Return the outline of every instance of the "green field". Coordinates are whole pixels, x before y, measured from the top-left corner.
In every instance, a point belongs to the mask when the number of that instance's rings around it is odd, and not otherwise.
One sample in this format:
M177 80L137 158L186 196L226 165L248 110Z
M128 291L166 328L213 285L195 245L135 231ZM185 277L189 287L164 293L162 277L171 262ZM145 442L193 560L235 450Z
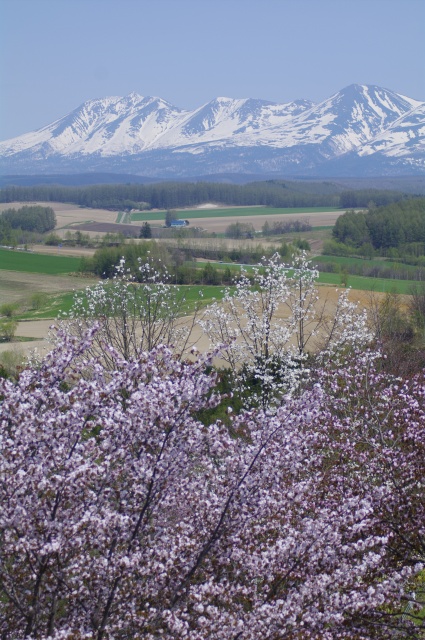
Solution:
M236 207L232 208L183 210L176 211L176 215L180 219L209 218L236 217L244 217L265 215L276 215L314 213L318 213L339 211L339 209L334 207L298 208L280 208L258 207ZM166 212L167 211L155 211L135 213L131 214L131 222L150 221L155 221L153 220L164 221Z
M15 319L20 320L31 320L56 319L63 313L69 312L72 306L74 298L74 292L72 291L58 294L47 294L46 301L42 309L36 310L32 309L22 310L18 310L14 316Z
M47 296L46 303L41 310L31 310L17 311L13 318L19 320L56 319L60 314L69 312L73 304L75 293L70 291L58 294L51 294ZM186 300L186 304L185 313L189 314L193 312L196 306L200 303L204 306L212 303L215 299L220 300L223 296L223 286L201 285L178 285Z
M16 320L45 319L49 318L56 319L61 313L70 311L74 297L74 292L67 292L62 294L50 294L42 310L37 311L33 310L18 311L15 316ZM348 288L355 290L409 294L414 281L407 281L372 278L357 276L348 276ZM196 305L200 303L204 306L211 304L214 300L221 301L225 287L231 290L234 288L221 285L181 285L180 287L184 292L187 304L186 311L189 315L195 309ZM334 286L339 289L343 288L341 284L341 278L339 274L321 273L318 279L318 284Z
M379 258L371 259L343 256L322 255L314 257L314 261L318 263L334 263L343 266L357 265L378 266L387 266L393 268L399 267L400 263L392 260L388 260L384 258ZM410 265L402 264L403 268L417 270L417 267Z
M0 249L0 270L18 271L53 275L72 273L78 272L81 263L81 259L67 256L54 256L14 250Z
M399 280L353 276L349 275L347 287L356 290L396 293L410 295L412 286L418 281L408 280ZM215 298L219 301L222 297L223 286L205 286L201 285L197 286L194 285L190 287L193 291L192 296L197 296L199 291L204 292L204 302L208 304ZM320 273L317 283L321 284L333 286L338 288L342 288L340 274Z
M49 275L61 275L78 271L80 259L63 256L53 256L6 250L0 250L0 269ZM348 275L348 287L359 290L367 290L379 292L396 292L402 294L409 294L415 281L366 277L354 275ZM67 312L71 308L74 293L65 291L62 293L50 294L43 308L37 311L26 309L16 313L17 319L56 318L60 312ZM223 294L223 286L203 285L180 286L185 292L188 314L200 300L204 306L216 299L221 299ZM331 285L340 288L342 285L340 273L320 273L318 283ZM217 269L231 268L235 275L240 271L241 266L236 264L213 263ZM353 258L329 257L336 263L341 265L353 263L362 260ZM384 264L381 260L366 261L370 264ZM197 267L202 268L208 261L203 262L197 262ZM321 260L330 258L320 256L315 259L319 264ZM247 270L251 270L248 265Z
M378 278L367 277L352 275L348 275L347 282L347 288L357 290L383 292L386 293L410 294L412 286L418 281L410 280L402 280ZM334 285L339 288L341 287L341 274L331 273L319 273L318 283L325 284Z

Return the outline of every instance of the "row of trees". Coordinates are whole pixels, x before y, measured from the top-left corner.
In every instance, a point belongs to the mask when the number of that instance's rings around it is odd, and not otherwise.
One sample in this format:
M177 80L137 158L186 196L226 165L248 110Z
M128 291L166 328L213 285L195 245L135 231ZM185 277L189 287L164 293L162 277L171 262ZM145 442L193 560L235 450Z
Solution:
M403 194L400 192L387 190L369 189L364 188L360 189L345 190L340 195L340 207L345 209L360 208L368 208L372 206L385 206L403 199Z
M143 260L149 255L154 262L157 269L161 272L165 264L171 275L174 282L183 267L197 258L208 260L249 264L256 264L264 257L271 257L276 250L259 244L255 246L244 246L229 248L221 241L208 244L184 241L171 245L148 240L146 242L135 244L131 243L108 247L102 247L96 250L93 257L82 259L81 270L87 273L92 273L102 278L114 277L115 269L121 258L124 258L129 268L136 274L136 278L140 279L140 273L137 268L139 258ZM281 257L289 259L297 248L307 249L305 241L295 241L291 244L283 243L278 251Z
M56 336L56 348L45 360L23 370L16 381L0 379L0 635L5 638L51 640L130 638L208 640L347 640L425 638L423 576L425 506L423 480L425 445L424 375L405 380L381 371L382 361L361 313L343 297L332 315L317 305L316 275L302 254L291 270L274 257L255 271L255 286L242 281L204 321L205 329L234 370L235 386L249 381L236 360L247 365L258 382L258 401L218 419L199 419L233 400L219 395L211 357L188 357L187 326L163 324L164 317L177 318L168 287L147 261L138 263L146 285L138 288L122 261L114 279L86 292L85 304L78 303ZM309 345L320 338L315 359L307 357ZM140 294L131 325L128 318L138 289ZM285 360L285 368L276 370L276 358ZM282 317L277 311L282 305L288 310ZM156 320L148 312L157 308Z
M163 183L143 185L139 184L117 185L94 185L83 187L48 186L44 185L29 187L8 186L0 189L0 200L4 202L39 200L43 201L74 202L82 206L125 209L137 208L142 209L148 208L171 209L194 206L207 202L219 202L231 205L248 205L257 204L278 207L315 206L338 206L340 189L336 187L332 190L318 182L314 188L303 189L302 183L281 183L276 180L242 185L235 185L224 183L199 182L195 183Z
M123 184L92 185L81 187L73 187L57 185L42 185L29 187L7 186L0 189L0 201L5 202L23 201L64 202L72 202L83 206L116 209L144 209L148 208L171 209L196 206L206 202L216 202L242 206L259 205L274 207L366 207L371 200L378 206L403 199L403 194L398 192L363 189L352 191L344 191L340 185L327 182L307 183L300 181L294 182L275 180L270 180L242 185L223 183L201 182L191 183Z
M351 275L357 275L372 278L379 278L401 280L413 280L421 282L425 280L425 263L417 267L399 262L393 262L374 260L365 260L372 257L366 253L367 247L363 246L355 253L362 256L363 260L352 260L345 263L336 262L326 257L322 257L318 258L318 267L321 272L338 273L345 269ZM323 250L326 256L332 255L333 251L335 250L336 255L340 255L340 246L335 247L330 243L326 243Z
M262 228L262 232L264 236L273 235L278 235L291 233L306 232L311 230L312 226L308 220L291 220L287 221L283 220L279 220L281 221L276 221L270 224L269 222L265 222Z

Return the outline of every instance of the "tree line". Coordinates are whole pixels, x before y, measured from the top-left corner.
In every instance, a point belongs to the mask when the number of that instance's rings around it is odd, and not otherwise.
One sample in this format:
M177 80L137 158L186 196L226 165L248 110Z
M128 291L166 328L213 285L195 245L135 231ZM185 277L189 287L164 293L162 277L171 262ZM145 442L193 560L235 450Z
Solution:
M143 272L138 270L138 262L149 260L161 276L165 269L170 276L170 281L176 284L231 284L240 272L239 264L257 264L264 257L270 257L276 252L276 248L266 248L262 245L250 246L249 245L230 248L223 243L212 243L208 245L200 245L188 243L173 246L148 240L142 243L128 243L110 247L102 247L97 249L91 258L82 258L81 265L81 272L95 275L103 279L113 278L116 272L116 266L123 258L138 282L142 282ZM282 259L289 260L300 249L308 249L301 240L288 243L283 242L277 251ZM211 262L201 267L195 261L197 257ZM214 265L216 261L227 263L236 263L234 267L230 264L224 268L220 265Z
M358 208L365 208L371 206L384 206L402 199L403 195L401 192L378 189L370 189L365 188L357 190L345 190L340 195L340 207L345 209Z
M176 182L149 184L116 184L75 187L56 185L20 186L5 186L0 191L0 202L12 202L16 201L71 202L84 207L115 209L172 209L186 207L193 207L206 202L214 202L237 206L259 205L279 208L298 207L364 207L371 201L378 205L400 200L404 197L401 192L364 189L356 191L344 191L340 185L327 182L317 183L292 182L276 180L270 180L239 185L222 183L199 182L193 183Z
M384 261L381 263L377 261L367 260L367 256L363 256L364 260L349 262L343 265L321 258L318 262L318 267L321 272L336 273L342 273L345 271L351 275L356 275L364 277L401 280L412 280L423 281L425 278L425 262L417 266L412 266L403 262L390 262ZM324 251L327 256L331 255L330 251L333 245L325 244Z
M264 236L273 235L279 235L291 233L306 232L311 230L312 226L307 218L306 220L291 220L287 221L281 220L270 223L267 220L264 224L262 228L262 232Z

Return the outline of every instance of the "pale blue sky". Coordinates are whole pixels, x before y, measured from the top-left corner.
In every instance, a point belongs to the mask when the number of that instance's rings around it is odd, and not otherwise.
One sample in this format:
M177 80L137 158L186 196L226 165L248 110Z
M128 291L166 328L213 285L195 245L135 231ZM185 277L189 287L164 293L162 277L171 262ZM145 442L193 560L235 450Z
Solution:
M425 102L425 0L0 0L0 141L52 123L89 99L131 93L159 96L182 108L193 109L218 96L261 98L282 103L305 97L318 103L351 83L375 84Z

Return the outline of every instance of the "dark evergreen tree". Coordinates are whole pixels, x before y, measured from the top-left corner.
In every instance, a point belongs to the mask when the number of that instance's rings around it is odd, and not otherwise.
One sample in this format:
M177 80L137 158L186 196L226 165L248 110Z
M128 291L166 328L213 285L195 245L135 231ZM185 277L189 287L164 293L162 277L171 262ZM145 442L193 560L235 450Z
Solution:
M165 225L166 227L170 227L172 222L178 219L175 211L168 209L166 213L165 220Z
M152 237L152 232L151 227L148 222L145 222L142 226L141 228L139 237L142 238L148 239Z

